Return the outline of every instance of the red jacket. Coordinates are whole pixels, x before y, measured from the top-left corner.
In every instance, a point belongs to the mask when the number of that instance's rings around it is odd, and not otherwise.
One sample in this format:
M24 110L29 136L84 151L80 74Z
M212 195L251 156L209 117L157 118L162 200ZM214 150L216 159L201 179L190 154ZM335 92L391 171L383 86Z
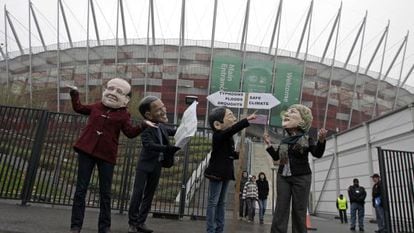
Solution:
M75 112L85 115L89 115L86 126L81 130L81 134L74 146L75 151L80 151L113 164L116 164L117 151L120 132L121 130L127 137L132 138L138 136L142 130L142 126L138 124L135 128L131 125L130 114L125 107L117 109L112 109L105 106L100 102L89 105L84 105L80 103L78 91L71 91L72 106Z

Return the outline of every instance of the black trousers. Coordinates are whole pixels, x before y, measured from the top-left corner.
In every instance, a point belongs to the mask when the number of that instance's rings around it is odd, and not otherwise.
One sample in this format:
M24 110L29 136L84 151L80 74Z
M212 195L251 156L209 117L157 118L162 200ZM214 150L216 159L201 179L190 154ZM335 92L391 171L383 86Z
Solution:
M85 208L85 198L94 167L97 165L99 178L99 193L100 195L99 200L100 210L98 223L99 233L105 232L111 227L111 187L114 168L114 164L109 163L100 159L91 156L87 154L79 153L78 156L78 167L77 180L72 209L71 222L71 230L81 230L83 223Z
M157 188L161 172L161 165L157 164L155 168L152 172L147 172L140 170L136 170L134 186L129 208L129 224L135 226L145 223L146 219L151 208L151 205L156 188Z
M347 223L348 221L347 222L347 217L346 210L339 210L339 214L341 222L342 223Z
M307 232L306 222L306 218L310 188L311 184L311 174L306 175L294 176L290 176L286 177L279 174L277 176L277 197L275 211L273 217L271 229L271 233L286 233L287 231L290 213L290 207L292 204L292 233L300 233Z
M241 193L239 196L239 216L240 218L247 217L248 215L248 211L246 203L244 199L243 200Z

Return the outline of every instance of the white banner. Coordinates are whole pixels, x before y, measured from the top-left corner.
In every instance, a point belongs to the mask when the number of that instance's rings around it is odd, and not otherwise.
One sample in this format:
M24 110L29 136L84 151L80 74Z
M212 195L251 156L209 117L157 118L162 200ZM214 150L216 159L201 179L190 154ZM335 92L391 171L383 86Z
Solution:
M197 101L193 101L193 102L185 111L181 120L181 123L178 128L176 132L174 137L175 139L175 146L182 148L183 148L188 141L189 141L190 137L194 136L195 133L197 129L197 121L198 123L197 116L196 107L198 103Z
M236 92L218 91L206 97L213 105L218 106L223 106L231 108L243 108L244 103L247 93L241 92ZM247 109L270 109L280 104L280 101L273 96L272 94L268 93L248 93L249 99L247 105Z

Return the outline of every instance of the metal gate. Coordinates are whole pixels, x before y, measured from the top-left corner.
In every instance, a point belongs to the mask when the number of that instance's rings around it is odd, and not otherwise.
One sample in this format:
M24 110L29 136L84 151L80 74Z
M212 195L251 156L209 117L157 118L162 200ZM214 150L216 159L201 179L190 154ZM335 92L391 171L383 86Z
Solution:
M86 117L79 115L49 112L45 110L0 106L0 198L15 199L20 200L23 205L29 202L44 203L55 205L72 205L76 183L77 165L77 159L72 147L86 121ZM192 139L187 148L184 148L177 153L175 166L168 169L163 169L158 188L153 199L152 212L157 215L164 215L176 217L189 216L196 217L205 216L206 212L207 192L208 187L202 174L206 165L206 158L211 146L211 133L209 129L199 128L196 134ZM122 213L128 208L135 175L135 168L141 148L140 136L132 140L121 135L118 151L118 158L114 173L112 189L112 208ZM92 176L86 199L87 207L99 207L99 192L97 170L96 168Z
M386 226L389 232L414 232L414 152L390 150L384 150L379 147L378 150L380 171L382 182L382 192L384 196L385 203L384 207Z

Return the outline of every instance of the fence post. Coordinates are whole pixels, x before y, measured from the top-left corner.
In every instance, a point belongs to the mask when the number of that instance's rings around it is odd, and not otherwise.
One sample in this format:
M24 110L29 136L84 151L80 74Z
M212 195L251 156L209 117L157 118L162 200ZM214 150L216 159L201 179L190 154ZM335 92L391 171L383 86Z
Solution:
M186 182L187 177L187 173L189 160L189 145L191 138L186 144L184 150L184 161L182 178L180 195L179 212L179 216L181 219L184 215L185 206L186 200L187 190L186 186L187 180Z
M379 165L380 171L380 175L382 182L381 188L381 192L383 196L384 203L384 210L385 224L387 231L387 232L392 233L391 224L391 223L389 208L388 189L388 187L387 189L388 183L387 179L388 179L385 166L385 161L384 154L381 148L382 147L377 147Z
M125 153L126 159L124 162L122 171L121 180L122 188L120 198L120 209L118 213L123 214L124 211L129 209L126 205L127 205L128 201L126 197L128 197L127 190L131 183L127 181L129 181L131 176L136 174L130 174L130 171L132 164L133 149L132 148L136 145L134 144L133 144L131 139L127 139Z
M275 191L277 190L276 185L276 180L275 182L277 175L277 169L276 167L272 167L271 169L272 171L272 182L271 180L272 184L272 215L274 215L275 207L276 192Z
M26 205L31 198L32 191L36 176L37 169L39 165L41 154L42 147L48 127L49 113L48 111L44 110L41 114L36 132L29 162L23 186L21 197L22 201L21 205Z

